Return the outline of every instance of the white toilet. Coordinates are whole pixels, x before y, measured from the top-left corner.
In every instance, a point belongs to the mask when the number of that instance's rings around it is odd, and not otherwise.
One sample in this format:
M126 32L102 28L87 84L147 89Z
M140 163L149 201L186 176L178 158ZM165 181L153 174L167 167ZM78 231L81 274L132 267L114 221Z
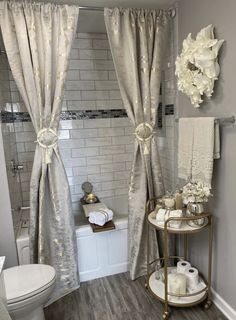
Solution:
M13 320L45 320L43 306L49 299L49 297L53 290L56 278L56 273L54 268L48 265L38 264L28 264L26 265L22 265L6 269L3 272L6 294L8 311Z
M21 214L19 226L17 232L16 240L19 263L21 265L6 269L3 272L3 276L5 287L7 303L7 308L10 315L13 320L45 320L43 307L49 299L55 285L56 275L55 269L51 266L42 264L30 264L29 235L29 208L25 208L24 210L21 210Z

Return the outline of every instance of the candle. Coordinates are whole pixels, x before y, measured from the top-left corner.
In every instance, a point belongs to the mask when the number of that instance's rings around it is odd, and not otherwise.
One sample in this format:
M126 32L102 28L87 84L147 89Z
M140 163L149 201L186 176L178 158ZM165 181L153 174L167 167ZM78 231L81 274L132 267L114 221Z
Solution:
M182 210L183 206L183 201L181 193L177 192L175 195L175 204L177 211L178 209Z
M166 198L164 199L165 207L168 208L174 208L175 204L175 199L173 198Z
M186 293L187 280L185 275L184 274L176 273L174 274L169 274L168 277L168 291L170 294L177 295L185 295Z

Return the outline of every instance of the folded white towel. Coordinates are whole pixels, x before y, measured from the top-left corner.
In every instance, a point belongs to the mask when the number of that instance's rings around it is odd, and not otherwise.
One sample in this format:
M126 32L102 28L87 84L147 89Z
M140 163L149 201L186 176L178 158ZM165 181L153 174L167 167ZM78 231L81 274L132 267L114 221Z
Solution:
M179 133L178 156L178 177L185 180L191 179L192 180L200 180L210 185L211 185L213 166L213 159L220 159L220 147L219 124L215 122L215 118L211 117L198 117L193 118L183 118L179 119Z
M171 217L173 217L178 218L183 216L183 214L182 210L175 210L159 209L156 215L156 220L159 225L164 227L164 225L165 221ZM168 227L175 228L177 229L181 227L181 225L182 221L180 220L173 221L175 220L171 221L170 220Z
M99 209L99 210L92 212L90 212L89 217L89 222L97 225L102 226L109 221L111 221L113 217L113 211L109 209Z

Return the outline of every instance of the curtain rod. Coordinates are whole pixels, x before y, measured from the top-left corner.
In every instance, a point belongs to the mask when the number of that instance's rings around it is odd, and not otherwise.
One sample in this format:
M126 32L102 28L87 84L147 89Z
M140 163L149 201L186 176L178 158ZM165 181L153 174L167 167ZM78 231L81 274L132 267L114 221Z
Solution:
M95 7L91 6L93 7L83 6L79 6L80 11L81 10L85 10L98 11L104 11L104 7Z
M87 6L86 6L79 6L80 11L81 10L85 10L98 11L102 12L104 11L104 7ZM166 10L170 12L170 15L173 19L176 15L176 9L172 7ZM0 55L2 54L6 54L6 52L5 51L0 49Z
M82 10L100 11L102 12L104 11L104 7L100 7L88 6L79 6L79 9ZM176 15L176 9L172 7L166 10L170 12L170 15L173 19ZM156 10L154 9L149 9L150 10ZM148 7L147 9L148 11Z
M234 124L236 121L236 117L234 116L232 116L230 117L216 118L215 121L217 123L225 125L223 124L230 124L228 123ZM176 122L180 121L178 120L180 119L175 119Z

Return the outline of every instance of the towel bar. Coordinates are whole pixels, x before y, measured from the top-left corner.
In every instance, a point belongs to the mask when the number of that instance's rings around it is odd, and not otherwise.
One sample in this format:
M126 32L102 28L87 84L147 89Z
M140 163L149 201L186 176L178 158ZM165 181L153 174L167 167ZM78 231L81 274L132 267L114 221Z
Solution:
M236 122L236 120L235 116L231 116L231 117L220 118L216 118L215 121L215 122L219 122L218 123L223 125L226 124L230 123L232 124ZM177 118L174 120L177 122L180 120Z

